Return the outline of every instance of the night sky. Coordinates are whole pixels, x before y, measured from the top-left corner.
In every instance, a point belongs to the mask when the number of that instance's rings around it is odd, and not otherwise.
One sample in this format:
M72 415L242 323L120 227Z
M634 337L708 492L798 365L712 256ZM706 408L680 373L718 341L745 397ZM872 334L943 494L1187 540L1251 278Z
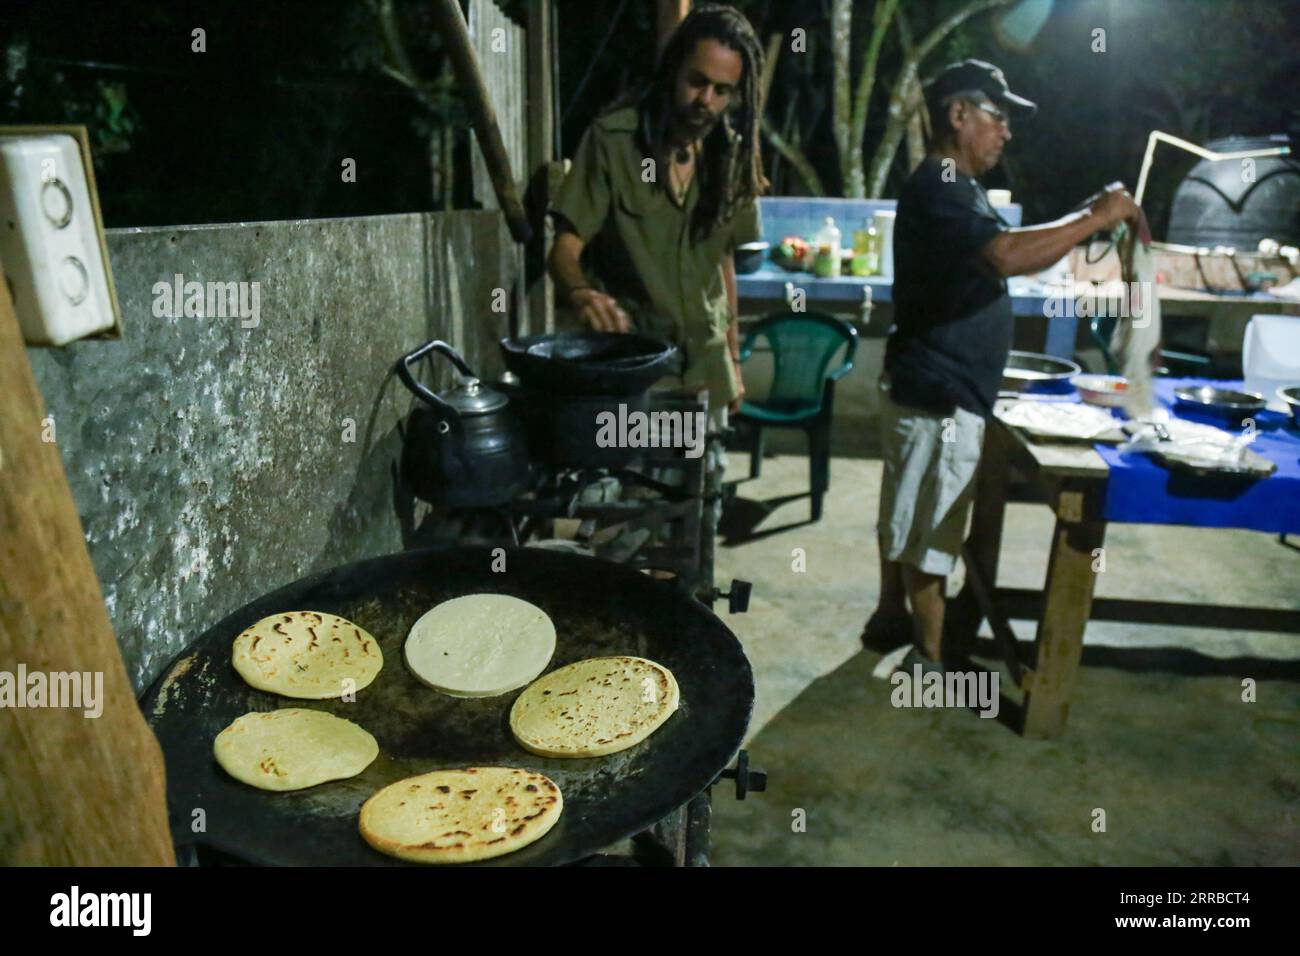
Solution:
M468 133L457 105L433 114L379 68L383 47L367 4L304 0L242 2L8 2L0 16L7 57L0 93L4 122L70 122L90 125L107 225L124 226L386 214L436 208L425 142L430 129L449 124L457 131L457 207L472 206L468 193ZM1040 116L1014 131L1004 165L986 178L986 186L1011 188L1030 222L1056 217L1114 178L1134 186L1148 131L1156 127L1198 142L1230 134L1299 133L1294 77L1300 73L1300 4L1291 0L1059 0L1031 48L1018 53L999 46L989 14L969 20L925 61L922 72L930 76L950 59L976 55L1002 65L1014 90L1040 102ZM645 75L653 61L651 5L640 0L559 0L561 149L569 156L590 120L621 88ZM811 159L832 195L840 188L829 128L830 76L827 3L740 2L762 36L803 26L814 41L809 61L783 52L768 115L779 116L790 93L801 88L799 112L815 124L804 138ZM397 8L411 58L426 79L437 77L443 56L423 2L398 0ZM1146 205L1160 236L1172 188L1192 164L1191 157L1160 153ZM886 41L866 141L868 161L880 134L888 85L898 65L899 49L895 30ZM920 35L963 0L914 0L908 5L913 32ZM884 195L894 196L905 170L901 149ZM338 171L344 157L357 160L357 182L343 183ZM206 53L191 51L194 28L206 30ZM799 193L799 182L786 174L777 181L785 193ZM1097 28L1106 30L1106 53L1092 50ZM862 3L855 27L869 25L871 4ZM855 49L865 45L865 28L855 33Z

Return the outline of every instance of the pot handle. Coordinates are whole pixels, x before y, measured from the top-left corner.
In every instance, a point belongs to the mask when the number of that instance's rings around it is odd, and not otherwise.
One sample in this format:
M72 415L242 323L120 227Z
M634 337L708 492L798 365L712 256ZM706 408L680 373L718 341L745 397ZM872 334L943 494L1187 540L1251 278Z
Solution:
M439 340L431 340L413 351L401 357L396 364L395 369L403 384L416 396L439 410L443 417L452 418L458 417L454 408L421 383L416 380L410 370L410 365L435 351L445 356L467 377L476 377L462 357L446 342Z

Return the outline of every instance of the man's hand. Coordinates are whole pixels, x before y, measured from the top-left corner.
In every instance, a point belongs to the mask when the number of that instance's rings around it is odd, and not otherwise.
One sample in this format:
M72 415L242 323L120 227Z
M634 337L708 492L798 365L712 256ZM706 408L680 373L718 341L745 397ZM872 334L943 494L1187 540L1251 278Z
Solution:
M1089 210L1092 215L1102 222L1104 228L1109 228L1127 220L1135 233L1142 231L1143 226L1141 210L1121 182L1109 184L1101 195L1090 203Z
M613 297L592 288L583 288L570 293L569 299L572 306L581 319L595 331L628 333L632 328L630 318Z

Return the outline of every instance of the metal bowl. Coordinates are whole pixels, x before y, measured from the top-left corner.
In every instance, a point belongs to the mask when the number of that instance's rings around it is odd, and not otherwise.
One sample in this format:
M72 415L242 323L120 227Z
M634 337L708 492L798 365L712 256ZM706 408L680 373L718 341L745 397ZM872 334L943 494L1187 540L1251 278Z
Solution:
M1191 387L1176 388L1174 395L1179 405L1198 411L1232 417L1246 415L1263 410L1266 406L1266 399L1258 393L1232 390L1206 385Z
M1291 415L1293 425L1300 428L1300 385L1279 387L1276 393L1278 397L1287 407Z
M1069 380L1082 372L1079 365L1071 361L1048 355L1013 350L1009 352L1002 378L1000 390L1019 393L1055 393L1068 392L1073 388Z

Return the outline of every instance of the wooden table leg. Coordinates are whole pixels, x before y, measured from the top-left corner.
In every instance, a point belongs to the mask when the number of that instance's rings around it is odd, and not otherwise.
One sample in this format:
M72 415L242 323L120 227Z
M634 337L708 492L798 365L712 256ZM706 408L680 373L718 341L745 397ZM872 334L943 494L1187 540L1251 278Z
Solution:
M1081 657L1085 627L1090 615L1096 579L1094 568L1098 551L1103 545L1106 523L1100 516L1099 502L1094 491L1067 486L1058 495L1055 508L1057 516L1047 573L1043 611L1036 637L1037 658L1033 672L1026 674L1023 733L1026 737L1049 738L1058 736L1064 731Z

